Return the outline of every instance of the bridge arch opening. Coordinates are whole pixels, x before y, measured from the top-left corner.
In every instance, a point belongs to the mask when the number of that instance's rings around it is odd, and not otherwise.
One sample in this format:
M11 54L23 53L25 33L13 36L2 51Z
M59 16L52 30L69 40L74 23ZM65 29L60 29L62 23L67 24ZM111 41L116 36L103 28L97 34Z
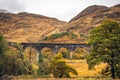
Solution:
M49 47L43 47L40 52L43 56L44 58L51 59L54 55L54 50Z
M34 48L29 46L28 48L27 46L23 52L24 58L29 61L34 65L38 63L39 51L38 51Z
M85 48L81 48L79 47L75 49L73 54L73 58L76 59L85 59L86 55L87 55L86 50Z
M65 47L62 47L58 49L58 53L61 53L62 54L64 58L70 58L70 50L69 49Z

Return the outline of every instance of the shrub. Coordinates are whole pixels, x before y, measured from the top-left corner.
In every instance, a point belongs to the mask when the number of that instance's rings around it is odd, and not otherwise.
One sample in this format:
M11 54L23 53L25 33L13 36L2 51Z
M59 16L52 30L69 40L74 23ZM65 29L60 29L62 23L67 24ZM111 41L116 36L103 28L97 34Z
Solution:
M73 33L71 35L71 39L73 39L77 38L77 35Z
M77 71L71 67L67 65L65 61L62 56L63 55L59 53L55 55L55 56L50 63L50 67L51 73L52 73L54 77L59 78L67 78L71 77L70 73L73 73L73 75L78 75Z

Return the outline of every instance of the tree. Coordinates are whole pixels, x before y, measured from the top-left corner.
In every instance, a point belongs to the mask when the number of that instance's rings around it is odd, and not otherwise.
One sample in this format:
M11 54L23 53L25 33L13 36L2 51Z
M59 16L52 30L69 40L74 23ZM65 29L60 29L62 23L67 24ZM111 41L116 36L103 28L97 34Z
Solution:
M52 60L50 64L50 68L51 72L54 76L54 77L59 78L67 77L71 77L70 73L73 73L73 75L77 75L77 74L76 70L66 64L65 60L63 59L62 54L58 53L59 54L56 54L54 58Z
M23 62L21 58L16 55L15 53L9 52L9 54L4 54L4 56L0 57L0 67L1 71L0 72L1 76L6 74L7 75L17 75L28 74L29 72L29 68L28 70L29 66L29 63L25 61Z
M93 68L96 64L100 64L102 62L107 63L110 69L109 68L110 72L112 78L120 77L120 27L119 23L113 20L105 20L101 25L95 28L90 31L90 37L88 43L91 47L92 48L91 53L87 56L87 60L89 67L89 69Z
M6 53L9 49L7 44L3 37L3 36L0 32L0 56L1 56Z
M22 60L21 56L17 55L17 53L14 53L9 47L7 43L3 37L1 33L0 35L0 76L7 75L17 75L28 74L29 70L28 72L29 63L25 61L23 63L23 58Z
M39 61L38 65L39 67L38 71L38 75L42 75L42 71L41 66L43 65L41 65L43 62L43 56L40 52L39 54Z
M50 61L48 59L44 59L42 63L39 64L38 75L42 77L49 77L50 71L50 67L49 69L50 65L49 66L50 62L49 64Z

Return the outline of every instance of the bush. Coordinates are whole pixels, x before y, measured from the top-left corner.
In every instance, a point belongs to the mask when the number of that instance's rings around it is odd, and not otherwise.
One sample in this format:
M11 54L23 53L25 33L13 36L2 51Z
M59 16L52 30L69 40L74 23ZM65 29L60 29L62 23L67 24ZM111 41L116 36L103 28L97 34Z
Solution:
M55 56L50 63L50 67L51 73L52 73L54 77L59 78L67 78L71 77L70 73L72 73L74 75L78 75L77 71L71 67L67 65L65 61L62 56L63 55L59 53L55 55Z
M62 32L53 34L49 36L43 38L43 40L48 40L60 38L64 36L70 36L72 40L73 39L77 38L77 35L73 33L70 33L66 31L67 32Z
M31 72L29 70L30 66L29 62L28 62L24 60L24 61L20 58L18 57L13 53L9 54L5 54L4 56L0 57L0 74L3 75L5 74L10 75L17 75L28 74Z
M38 73L39 76L46 76L50 74L50 70L49 65L50 67L49 62L49 60L45 59L44 60L39 66Z
M80 37L87 38L88 38L88 36L84 34L80 34Z
M77 35L73 33L71 35L71 39L73 39L77 38Z
M1 76L0 75L0 80L13 80L13 76L5 75Z

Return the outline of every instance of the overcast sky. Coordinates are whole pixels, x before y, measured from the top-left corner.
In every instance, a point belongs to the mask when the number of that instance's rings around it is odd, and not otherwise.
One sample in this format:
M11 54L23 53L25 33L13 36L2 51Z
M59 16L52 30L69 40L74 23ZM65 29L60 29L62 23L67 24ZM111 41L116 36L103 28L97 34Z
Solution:
M120 4L120 0L0 0L0 9L5 9L11 12L17 13L18 12L26 12L39 14L44 15L50 17L54 17L61 20L66 21L68 21L79 13L84 9L89 6L94 5L104 5L109 7L117 4Z

